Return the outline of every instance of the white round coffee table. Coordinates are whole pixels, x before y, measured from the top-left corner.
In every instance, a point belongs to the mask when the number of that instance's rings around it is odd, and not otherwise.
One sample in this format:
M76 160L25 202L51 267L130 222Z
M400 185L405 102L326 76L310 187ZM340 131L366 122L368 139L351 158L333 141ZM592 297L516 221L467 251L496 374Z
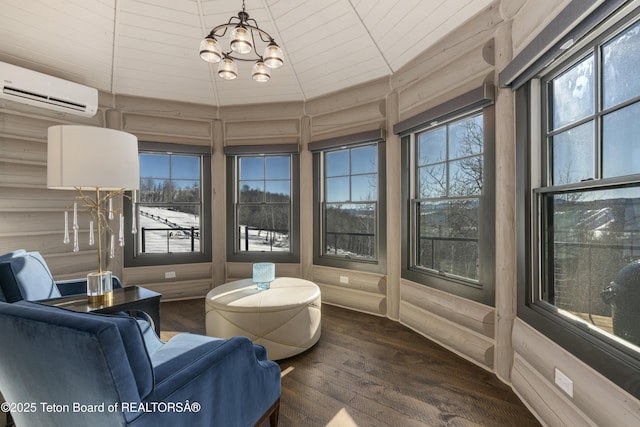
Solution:
M228 339L233 336L247 336L256 344L263 345L267 350L269 359L278 360L293 356L310 348L319 340L321 331L321 294L318 286L312 282L298 278L278 277L272 283L269 290L260 291L250 278L224 284L213 289L207 294L205 306L206 312L206 335Z

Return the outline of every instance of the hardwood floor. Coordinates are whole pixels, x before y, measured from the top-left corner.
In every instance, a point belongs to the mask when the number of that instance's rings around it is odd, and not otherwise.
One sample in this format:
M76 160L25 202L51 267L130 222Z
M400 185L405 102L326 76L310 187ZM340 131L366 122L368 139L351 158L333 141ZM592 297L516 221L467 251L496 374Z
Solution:
M422 426L455 426L459 427L498 426L540 426L540 424L507 386L503 384L492 374L472 364L399 324L388 319L364 314L323 304L322 335L319 342L311 349L297 356L279 361L283 374L279 427L292 427L338 426L342 427L385 426L401 427ZM161 303L161 338L166 339L178 332L204 333L204 300L190 300Z

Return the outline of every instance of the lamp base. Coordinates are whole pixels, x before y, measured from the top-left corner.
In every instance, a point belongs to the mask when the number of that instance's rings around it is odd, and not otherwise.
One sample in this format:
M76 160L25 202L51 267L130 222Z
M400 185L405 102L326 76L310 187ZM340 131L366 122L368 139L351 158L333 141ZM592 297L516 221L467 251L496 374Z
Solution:
M113 288L112 279L112 271L104 271L102 272L92 272L87 275L87 290L88 300L91 305L102 305L109 304L112 299L112 292Z

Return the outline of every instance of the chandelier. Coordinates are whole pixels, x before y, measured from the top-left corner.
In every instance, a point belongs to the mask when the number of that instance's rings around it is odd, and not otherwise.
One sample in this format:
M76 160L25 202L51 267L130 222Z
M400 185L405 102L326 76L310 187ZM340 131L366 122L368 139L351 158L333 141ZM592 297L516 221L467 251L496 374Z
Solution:
M282 50L268 33L258 27L257 23L245 10L245 0L242 1L242 11L238 12L238 16L232 16L227 23L216 26L210 32L200 43L200 57L204 60L211 63L218 63L218 76L223 79L230 80L237 78L238 74L237 64L233 61L254 61L255 63L252 69L252 78L259 82L266 82L271 78L270 69L275 69L280 67L284 64ZM226 36L228 31L230 35L229 50L225 51L219 40ZM263 55L258 54L256 46L257 39L266 45Z

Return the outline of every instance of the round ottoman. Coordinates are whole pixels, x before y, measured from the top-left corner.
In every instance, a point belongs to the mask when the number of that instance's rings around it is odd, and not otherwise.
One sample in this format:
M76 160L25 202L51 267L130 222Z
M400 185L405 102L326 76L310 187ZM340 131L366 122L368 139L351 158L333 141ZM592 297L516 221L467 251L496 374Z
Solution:
M271 284L270 289L261 291L251 279L245 279L232 282L214 288L207 294L205 306L206 314L206 335L228 339L233 336L246 336L256 344L263 345L267 350L269 359L276 360L287 358L307 350L319 340L321 331L321 294L318 286L310 281L296 278L278 277Z

